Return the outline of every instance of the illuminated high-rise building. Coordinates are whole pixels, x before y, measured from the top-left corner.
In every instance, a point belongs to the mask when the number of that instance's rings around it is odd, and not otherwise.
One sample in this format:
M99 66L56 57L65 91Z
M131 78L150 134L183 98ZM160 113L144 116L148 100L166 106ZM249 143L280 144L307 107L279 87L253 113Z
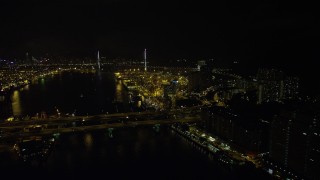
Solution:
M97 57L97 61L98 69L100 70L101 65L100 62L100 55L98 50Z
M144 49L144 70L147 71L147 51L148 50Z
M284 90L285 88L284 95L283 93L285 99L297 99L299 95L299 83L300 81L298 77L287 77L284 82Z
M318 170L320 159L320 148L319 141L320 143L319 128L319 116L311 112L312 106L304 105L304 108L300 107L296 109L292 107L288 107L284 110L281 110L280 114L274 117L271 123L270 132L270 136L269 155L271 160L277 164L283 167L288 173L288 170L312 179L319 179L320 175Z
M259 104L263 102L274 101L281 101L285 99L297 99L299 94L299 79L295 77L291 77L287 76L281 71L273 69L261 69L258 71L257 78L258 84L257 88L258 92L258 102Z
M28 63L29 61L29 54L30 53L26 52L26 58L25 63Z

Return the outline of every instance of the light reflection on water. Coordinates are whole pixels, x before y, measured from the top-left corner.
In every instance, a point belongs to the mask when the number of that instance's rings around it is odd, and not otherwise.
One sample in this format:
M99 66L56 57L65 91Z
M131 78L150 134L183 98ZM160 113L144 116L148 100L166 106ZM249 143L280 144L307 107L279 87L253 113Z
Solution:
M19 167L15 160L3 159L1 169L5 167L16 172L31 172L29 177L33 177L35 173L43 172L45 176L57 179L61 178L76 177L88 179L97 179L101 177L110 177L112 179L133 179L137 178L144 179L154 179L155 177L159 179L258 179L258 173L251 169L239 174L223 166L219 165L215 159L210 159L206 153L202 153L195 146L191 146L189 142L178 136L167 128L162 127L159 132L154 131L152 127L138 127L134 128L118 128L113 138L111 138L103 131L80 132L67 134L62 134L57 141L54 149L47 160L39 164L41 166L31 166L27 164ZM267 179L259 176L259 180Z
M21 115L22 111L20 98L20 94L19 90L15 90L13 93L12 98L11 96L12 104L12 108L13 114L14 116L18 116Z
M84 139L84 143L86 147L87 148L91 148L93 143L93 139L92 134L88 133L86 135L85 133Z
M121 80L117 82L116 86L115 97L117 101L122 102L123 100L123 93L122 95L123 88Z
M109 73L87 74L83 74L75 72L68 72L52 77L46 77L35 80L29 85L25 86L19 90L13 92L8 98L9 100L6 105L7 108L0 108L0 114L6 114L6 116L32 116L43 111L50 115L56 115L56 108L59 108L61 115L69 113L70 114L76 111L76 115L98 114L107 112L111 113L115 111L115 107L112 103L115 98L116 92L116 88L113 76ZM118 99L122 99L123 94L120 88L119 90ZM0 99L0 100L5 101L5 98ZM119 111L123 111L122 110L119 106ZM121 88L121 86L117 87Z

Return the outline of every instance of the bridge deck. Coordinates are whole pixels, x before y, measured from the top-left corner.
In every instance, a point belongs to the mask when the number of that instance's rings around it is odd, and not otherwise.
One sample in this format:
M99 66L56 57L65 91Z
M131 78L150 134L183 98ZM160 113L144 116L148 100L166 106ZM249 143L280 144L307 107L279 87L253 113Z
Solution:
M151 125L160 124L184 123L198 122L201 119L197 117L185 117L187 118L175 119L168 119L152 120L136 121L132 121L121 123L104 124L92 125L83 126L69 127L61 127L46 129L47 128L40 129L37 131L25 132L24 129L27 126L23 126L19 125L20 126L2 127L0 125L0 129L4 130L9 129L18 129L17 131L13 132L5 133L0 135L0 140L11 140L20 138L24 138L32 136L51 135L49 134L60 133L67 133L81 131L90 131L104 129L112 128L131 127Z

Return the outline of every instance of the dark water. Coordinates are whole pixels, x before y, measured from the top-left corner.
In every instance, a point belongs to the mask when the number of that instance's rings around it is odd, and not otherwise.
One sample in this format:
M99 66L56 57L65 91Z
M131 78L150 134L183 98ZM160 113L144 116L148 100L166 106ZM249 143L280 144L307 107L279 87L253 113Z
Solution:
M23 162L13 150L0 151L0 176L13 178L28 179L32 178L37 179L154 179L256 179L266 179L268 178L256 170L243 170L231 169L220 164L214 159L210 159L207 154L202 152L189 142L176 134L169 127L161 126L159 132L154 131L152 127L119 128L113 130L113 138L110 137L106 130L65 134L56 139L54 147L48 158L42 161ZM23 114L31 114L43 110L49 112L56 106L63 112L70 112L76 109L78 113L99 113L103 111L107 111L111 112L115 111L112 101L115 99L119 100L124 99L121 87L116 84L110 74L105 73L100 76L92 74L67 73L59 76L40 80L38 84L30 85L29 89L19 91L18 101L14 101L11 103L19 103L18 108L13 112ZM84 97L80 97L82 93Z
M60 178L67 179L73 178L80 179L96 179L100 177L104 179L112 178L129 179L246 179L258 179L266 179L266 176L261 177L257 171L242 170L233 170L221 165L214 159L210 159L207 154L202 152L189 142L177 135L172 130L167 127L161 127L159 132L154 131L151 127L138 127L132 128L114 129L113 138L109 137L107 131L84 132L69 134L63 134L57 139L53 150L46 161L27 163L21 161L12 153L2 153L1 171L3 170L2 174L8 174L14 178L28 178L32 177L38 179L48 178L49 179L56 179Z
M97 74L89 73L77 73L62 73L56 76L43 78L36 81L34 83L13 92L7 105L12 107L11 112L10 113L14 116L23 116L28 115L32 116L43 111L50 115L54 115L56 112L56 107L62 114L70 114L75 113L75 115L80 115L110 113L118 111L125 111L124 107L118 105L117 107L112 103L116 100L122 96L123 90L121 86L115 82L111 73L101 73Z

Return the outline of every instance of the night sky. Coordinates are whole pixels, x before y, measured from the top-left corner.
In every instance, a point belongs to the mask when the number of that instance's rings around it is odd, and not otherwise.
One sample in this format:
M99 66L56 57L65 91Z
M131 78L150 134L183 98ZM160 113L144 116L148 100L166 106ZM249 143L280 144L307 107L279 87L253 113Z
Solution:
M72 57L94 56L98 48L102 55L108 58L122 57L127 58L141 58L143 49L147 47L150 61L166 62L170 60L183 58L193 60L216 58L222 61L232 61L236 58L245 68L258 67L275 67L284 69L290 73L305 74L311 74L310 70L316 70L316 63L319 58L320 46L319 39L319 19L316 19L317 6L300 1L296 3L292 1L288 3L268 0L260 1L216 1L208 3L192 0L177 1L157 0L153 1L133 0L91 0L86 2L78 1L37 1L33 0L19 1L10 0L5 2L1 0L0 7L0 57L24 57L26 51L38 57L45 54Z

